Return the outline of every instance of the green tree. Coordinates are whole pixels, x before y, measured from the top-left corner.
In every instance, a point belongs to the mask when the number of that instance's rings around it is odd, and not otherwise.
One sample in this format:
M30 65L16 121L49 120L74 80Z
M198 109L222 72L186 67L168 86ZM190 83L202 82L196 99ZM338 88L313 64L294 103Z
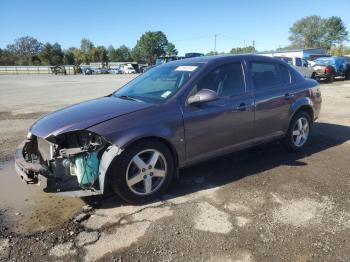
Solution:
M15 40L14 43L7 46L8 51L12 53L13 55L17 57L16 62L16 64L23 65L31 65L33 62L33 58L37 57L41 51L42 47L42 43L41 43L36 39L32 37L26 36L25 37L21 37Z
M78 66L82 64L84 60L84 55L82 51L80 49L76 48L72 48L70 49L74 56L74 65L77 65Z
M141 52L141 48L139 46L135 46L131 51L131 54L132 60L136 61L140 63L147 63L147 60L143 54L143 52Z
M333 46L337 44L342 44L343 42L348 40L348 32L345 25L340 17L333 16L325 20L324 24L325 30L324 40L329 46Z
M348 33L344 24L340 17L333 16L329 18L322 18L319 16L311 16L305 17L295 22L290 29L290 35L289 40L291 41L292 45L298 48L311 48L322 47L328 50L335 44L339 44L343 42L348 40Z
M118 62L125 62L132 61L131 52L130 48L124 45L119 46L121 47L115 49L113 46L109 46L108 51L108 55L109 61Z
M143 34L137 42L136 46L133 50L133 54L135 58L139 61L146 61L150 64L154 64L155 61L158 57L166 54L166 48L168 44L168 41L166 36L163 32L159 31L151 32L153 31L148 31Z
M89 55L91 62L100 62L104 65L103 66L107 65L108 61L108 57L106 48L103 46L97 46L99 47L94 47L89 51Z
M333 56L340 56L349 55L350 53L350 47L348 46L340 45L336 47L333 47L331 48L329 53Z
M251 53L255 53L257 51L254 46L249 46L245 47L242 47L232 48L230 51L231 54L236 54Z
M83 55L83 62L87 64L89 64L91 60L90 54L91 56L91 51L94 47L93 43L90 40L83 38L80 43L80 49Z
M59 65L63 64L64 53L63 52L60 45L57 43L54 44L46 43L42 49L41 53L40 54L41 61L47 64L52 65Z
M0 65L7 66L12 66L16 64L16 60L18 58L14 56L9 50L5 49L0 49Z
M111 45L110 45L107 50L108 50L108 57L109 61L113 62L117 62L115 48Z
M75 65L74 48L69 48L69 49L64 51L64 56L63 60L65 65Z
M177 55L178 53L178 52L174 44L170 42L169 41L166 47L166 55L170 55L169 56L173 55Z
M218 55L218 52L214 51L211 51L207 53L206 56L209 56Z

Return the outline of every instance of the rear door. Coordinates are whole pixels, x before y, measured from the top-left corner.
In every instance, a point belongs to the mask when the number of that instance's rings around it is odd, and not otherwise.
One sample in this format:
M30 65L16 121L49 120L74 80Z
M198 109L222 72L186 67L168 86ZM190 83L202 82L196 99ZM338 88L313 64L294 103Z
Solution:
M257 140L270 138L283 135L285 126L288 121L289 109L294 100L294 95L291 91L292 78L287 66L277 62L251 61L248 64L249 72L254 90L255 102L254 136Z

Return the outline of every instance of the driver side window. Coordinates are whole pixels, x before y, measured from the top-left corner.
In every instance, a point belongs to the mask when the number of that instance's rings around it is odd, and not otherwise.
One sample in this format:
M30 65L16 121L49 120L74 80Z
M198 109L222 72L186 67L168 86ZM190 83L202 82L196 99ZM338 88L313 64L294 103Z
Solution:
M196 92L197 92L203 89L209 89L215 91L219 97L236 96L245 93L246 90L242 66L240 62L235 62L218 67L209 73L197 84L196 88Z

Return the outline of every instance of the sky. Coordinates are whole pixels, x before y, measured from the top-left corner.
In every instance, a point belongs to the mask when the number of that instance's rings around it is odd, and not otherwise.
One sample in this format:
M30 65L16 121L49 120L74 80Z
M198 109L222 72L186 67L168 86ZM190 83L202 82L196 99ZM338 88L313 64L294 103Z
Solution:
M175 1L163 0L106 0L100 1L94 0L60 0L56 1L42 0L0 0L0 49L11 43L17 38L23 36L33 36L41 42L58 42L64 48L80 45L81 38L87 38L97 45L112 46L117 47L124 44L132 48L142 34L146 31L164 31L169 41L173 42L181 55L190 52L198 52L205 53L214 50L214 37L216 33L216 50L220 52L228 52L231 48L251 45L255 40L255 46L259 51L270 50L288 45L289 29L295 21L303 17L316 14L322 17L340 16L350 31L350 0L279 0L179 0Z

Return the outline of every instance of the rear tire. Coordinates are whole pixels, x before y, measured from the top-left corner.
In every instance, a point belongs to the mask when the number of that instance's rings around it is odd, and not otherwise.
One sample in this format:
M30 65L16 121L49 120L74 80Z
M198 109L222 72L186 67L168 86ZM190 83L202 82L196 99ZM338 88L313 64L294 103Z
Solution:
M334 75L332 75L328 77L327 82L330 83L334 82L335 78Z
M134 203L135 204L148 202L160 196L167 189L175 174L175 162L172 154L167 145L156 140L144 140L132 145L124 151L121 155L116 157L112 164L110 173L112 188L121 198L130 203Z
M309 114L304 111L300 111L292 118L288 131L284 139L283 143L288 151L301 151L308 143L310 139L311 132L313 123Z
M350 70L348 70L345 74L345 80L350 80Z

